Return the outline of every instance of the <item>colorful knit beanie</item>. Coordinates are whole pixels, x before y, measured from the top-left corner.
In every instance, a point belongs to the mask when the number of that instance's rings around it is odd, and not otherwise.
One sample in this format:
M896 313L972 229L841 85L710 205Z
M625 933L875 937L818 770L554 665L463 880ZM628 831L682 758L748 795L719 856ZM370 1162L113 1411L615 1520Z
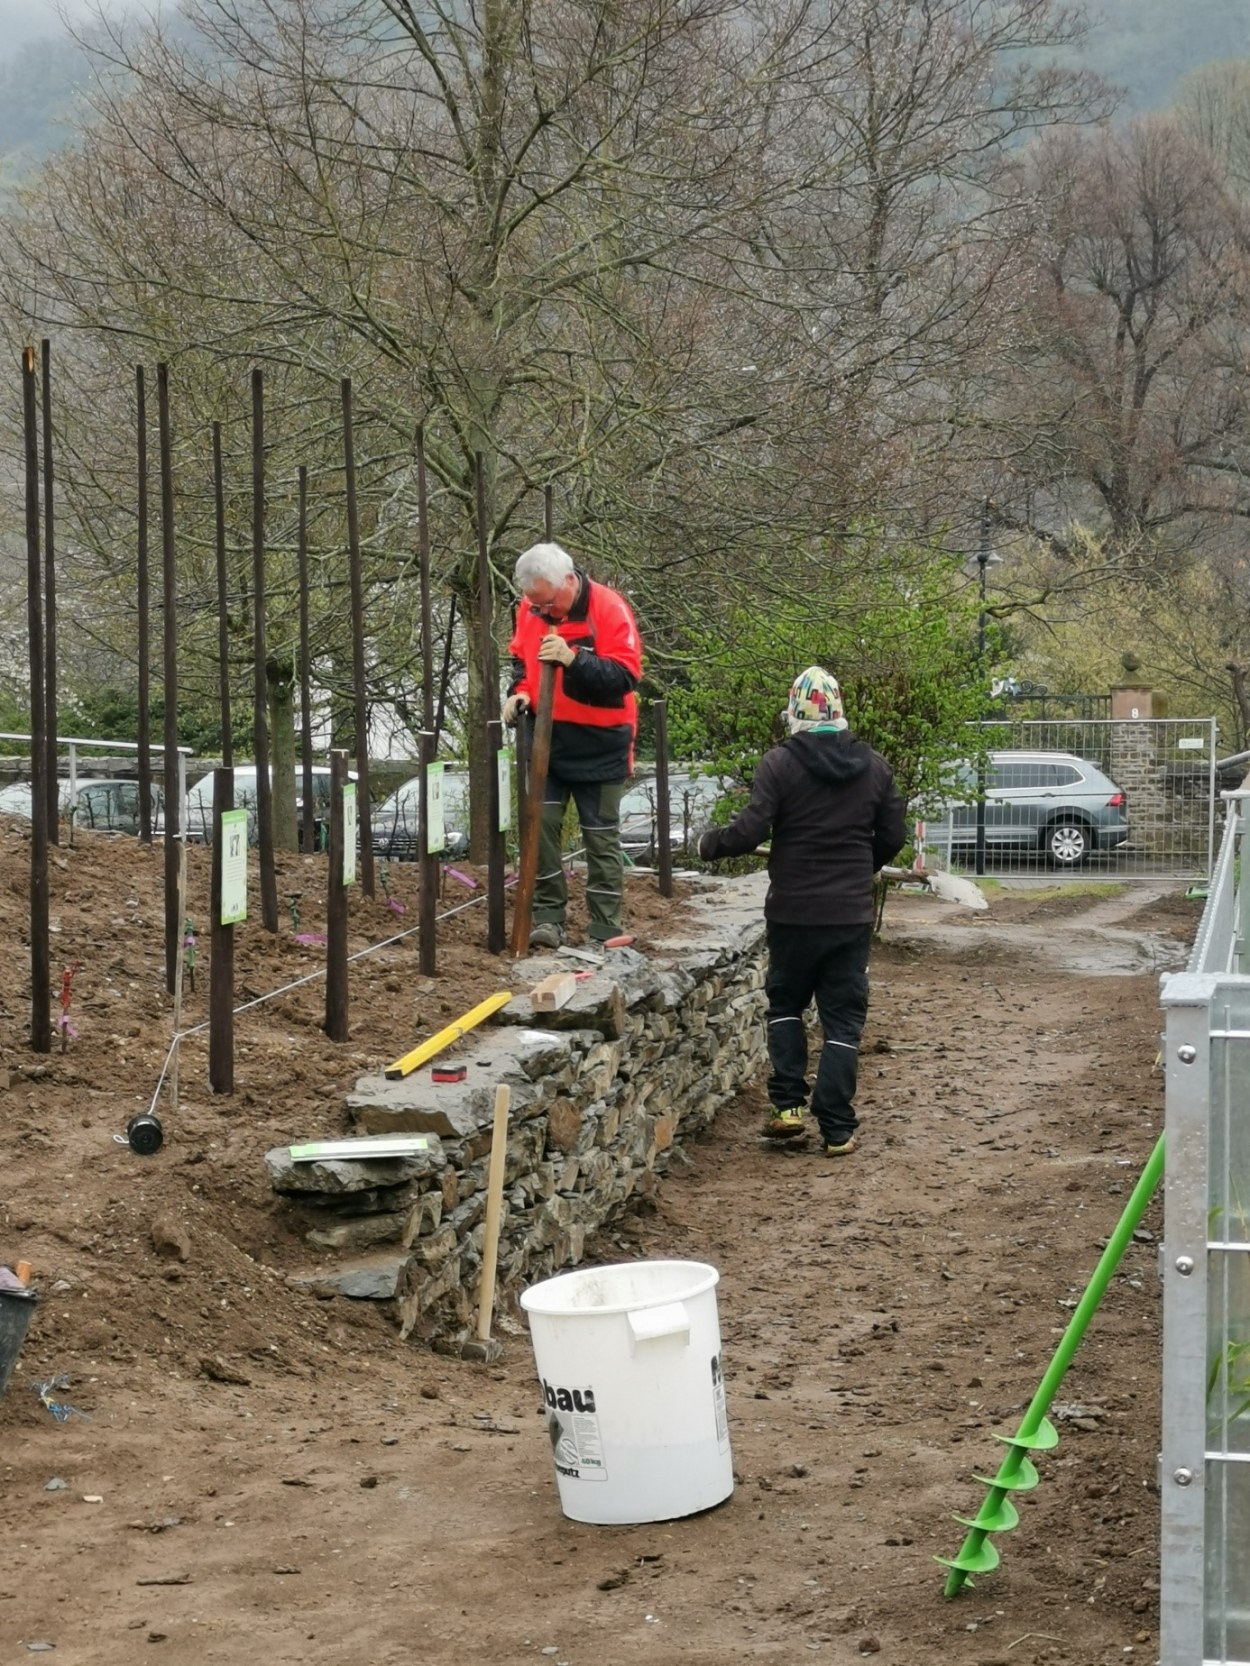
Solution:
M848 724L844 714L841 692L837 680L818 666L811 666L796 678L791 688L784 716L791 735L807 731L848 729Z

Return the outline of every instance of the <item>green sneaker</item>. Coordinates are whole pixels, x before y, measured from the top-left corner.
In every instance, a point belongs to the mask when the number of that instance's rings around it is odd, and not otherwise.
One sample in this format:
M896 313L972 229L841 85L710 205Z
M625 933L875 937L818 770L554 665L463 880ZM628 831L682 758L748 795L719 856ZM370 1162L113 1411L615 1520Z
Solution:
M856 1138L852 1135L840 1143L824 1143L824 1155L830 1157L839 1157L848 1155L856 1149Z
M773 1107L770 1112L763 1130L764 1137L771 1139L787 1139L805 1134L805 1128L802 1107L777 1108Z

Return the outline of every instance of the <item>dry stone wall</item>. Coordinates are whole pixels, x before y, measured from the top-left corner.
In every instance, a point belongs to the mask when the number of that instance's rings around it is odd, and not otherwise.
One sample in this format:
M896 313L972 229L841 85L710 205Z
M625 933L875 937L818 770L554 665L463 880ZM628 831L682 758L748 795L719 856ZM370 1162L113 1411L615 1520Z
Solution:
M595 966L566 954L520 961L511 970L512 987L528 990L553 971L581 974L573 998L556 1012L533 1012L528 994L515 995L493 1026L467 1036L452 1055L468 1071L464 1083L432 1083L428 1066L400 1081L373 1074L359 1079L346 1102L355 1133L425 1133L429 1148L413 1156L376 1162L292 1163L286 1147L266 1155L271 1183L299 1215L307 1242L323 1258L292 1281L331 1288L345 1295L393 1302L401 1332L455 1352L470 1346L480 1273L495 1088L509 1083L511 1107L498 1271L500 1297L581 1260L589 1236L656 1191L683 1138L709 1125L717 1109L756 1073L764 1048L762 876L700 883L681 934L647 958L629 949L607 950Z

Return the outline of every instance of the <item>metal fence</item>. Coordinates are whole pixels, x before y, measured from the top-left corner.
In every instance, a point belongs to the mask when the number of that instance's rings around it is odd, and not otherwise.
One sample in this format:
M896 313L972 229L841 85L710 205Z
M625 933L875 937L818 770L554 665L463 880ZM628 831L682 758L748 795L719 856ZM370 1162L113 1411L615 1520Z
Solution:
M1048 718L983 723L970 738L969 757L986 748L985 760L968 762L952 775L946 800L925 821L925 858L992 874L1046 872L1056 876L1207 878L1211 872L1217 828L1216 727L1215 718L1106 720Z
M1207 903L1187 970L1163 978L1166 1162L1163 1273L1163 1425L1160 1479L1162 1499L1161 1666L1250 1666L1250 1219L1250 897L1246 791L1223 795L1229 813Z

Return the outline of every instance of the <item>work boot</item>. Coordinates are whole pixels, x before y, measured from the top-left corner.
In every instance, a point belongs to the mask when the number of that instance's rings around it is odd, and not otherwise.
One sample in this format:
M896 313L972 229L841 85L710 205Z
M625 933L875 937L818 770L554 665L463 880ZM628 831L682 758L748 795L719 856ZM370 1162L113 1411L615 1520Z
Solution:
M557 949L563 944L565 935L563 927L556 922L542 922L535 925L530 932L528 945L531 950L535 949L552 950Z
M803 1135L805 1131L802 1107L772 1107L762 1132L765 1138L774 1139L787 1139Z

